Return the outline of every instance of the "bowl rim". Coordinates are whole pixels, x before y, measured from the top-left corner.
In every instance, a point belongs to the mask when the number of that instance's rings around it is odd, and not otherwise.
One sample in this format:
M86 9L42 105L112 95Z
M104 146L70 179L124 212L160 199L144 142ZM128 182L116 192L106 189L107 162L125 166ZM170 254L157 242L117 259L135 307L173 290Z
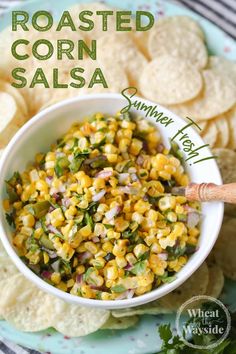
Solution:
M164 284L160 287L142 295L128 299L118 300L104 300L83 298L63 291L49 284L32 271L20 258L8 238L1 220L0 221L0 238L7 253L20 272L29 280L44 291L67 302L83 306L104 309L118 309L131 307L141 305L160 298L174 290L186 281L202 264L212 249L216 241L222 224L224 208L224 203L220 202L217 202L219 209L217 217L214 226L214 237L211 236L211 243L202 251L201 255L187 272L179 277L174 281L168 284ZM5 160L6 160L10 151L24 135L30 127L39 121L43 120L49 114L54 111L56 111L65 106L69 106L74 103L82 101L88 101L96 99L113 100L124 100L120 93L101 93L99 94L81 95L61 101L39 112L21 127L14 136L6 147L0 160L0 186L4 184L4 180L2 177L2 172ZM134 97L143 103L156 106L160 109L167 113L178 121L183 124L184 120L168 109L154 102L136 96ZM215 177L222 185L222 178L215 160L211 160L211 163L215 163L216 172L217 172ZM210 154L212 155L209 149L208 148ZM185 266L186 268L189 262Z

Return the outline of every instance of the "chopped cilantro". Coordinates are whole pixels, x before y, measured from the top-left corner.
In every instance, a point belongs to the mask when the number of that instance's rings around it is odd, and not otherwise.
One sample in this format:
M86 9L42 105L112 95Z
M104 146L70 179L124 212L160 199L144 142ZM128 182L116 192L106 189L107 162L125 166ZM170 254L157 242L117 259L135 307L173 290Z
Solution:
M5 216L6 214L6 219L9 225L15 227L14 217L12 213L11 214L7 214L6 212Z
M130 271L132 273L136 275L141 275L145 273L146 271L146 262L144 261L140 261L136 263L135 264Z
M127 290L122 284L118 284L120 285L116 285L112 287L111 286L111 291L118 293L121 293Z

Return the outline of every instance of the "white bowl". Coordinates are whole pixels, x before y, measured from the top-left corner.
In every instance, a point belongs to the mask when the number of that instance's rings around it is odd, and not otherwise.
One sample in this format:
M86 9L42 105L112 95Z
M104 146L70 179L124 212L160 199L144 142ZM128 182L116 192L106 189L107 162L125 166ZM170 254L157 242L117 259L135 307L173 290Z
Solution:
M108 114L114 114L127 105L127 100L118 94L99 94L95 95L82 96L61 102L39 113L32 119L23 126L13 138L6 149L2 157L0 165L0 204L6 196L5 191L5 180L9 179L15 171L23 171L29 161L32 161L37 152L46 152L49 148L52 142L63 135L75 121L81 120L85 117L97 112L102 112ZM108 301L96 300L73 296L50 285L32 272L23 262L17 254L11 243L11 238L12 230L6 222L5 213L2 207L0 209L0 234L2 242L8 254L19 270L30 280L43 290L56 296L68 302L84 306L112 309L117 308L125 308L140 305L154 300L163 296L172 291L179 286L190 277L193 272L201 265L208 255L212 248L217 238L221 226L223 214L223 203L217 202L203 203L202 209L203 220L202 218L201 233L198 251L193 254L187 263L177 275L177 279L171 283L165 284L150 292L135 298L112 301ZM186 166L192 182L212 182L218 184L222 183L221 177L216 163L214 159ZM163 107L157 105L157 109L173 119L174 123L166 127L157 123L151 117L149 120L157 125L163 138L164 143L169 145L169 138L173 136L179 129L187 125L184 121ZM198 147L204 144L200 137L194 129L188 128L187 132L191 139ZM201 158L211 155L209 148L203 148L201 154ZM130 111L142 116L146 113L133 109ZM136 98L147 105L155 105L154 103Z

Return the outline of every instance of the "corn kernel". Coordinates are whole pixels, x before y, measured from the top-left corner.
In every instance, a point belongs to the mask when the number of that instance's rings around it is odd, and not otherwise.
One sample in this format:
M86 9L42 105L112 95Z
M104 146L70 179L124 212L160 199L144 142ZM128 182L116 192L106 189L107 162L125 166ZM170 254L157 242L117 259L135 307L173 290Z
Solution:
M167 220L171 222L176 222L177 221L177 217L176 213L170 211L170 212L167 213Z
M110 280L114 280L118 278L118 270L116 266L109 266L111 267L106 267L104 271L105 274L104 274L107 279Z
M23 244L25 239L25 235L21 234L17 234L13 239L13 242L14 246L21 248Z
M164 193L164 188L160 181L152 181L148 182L146 186L147 186L148 191L146 192L152 197L158 197L159 195Z
M162 179L166 180L170 180L171 178L171 174L166 171L159 171L159 175Z
M144 253L148 252L149 248L143 244L139 244L135 246L133 250L134 255L138 258L140 258Z
M61 208L58 208L54 210L48 215L50 215L51 223L54 227L57 227L62 225L64 220L65 220L62 212Z
M54 284L58 285L59 284L61 280L61 276L60 273L54 272L54 274L53 272L51 276L51 280Z
M66 284L67 286L67 288L72 288L74 285L75 281L73 279L69 279L71 280L68 280Z
M97 189L104 189L105 187L105 180L101 178L95 178L93 181L93 186Z
M34 238L36 239L40 239L40 238L43 234L44 232L42 228L41 227L37 229L34 231Z
M136 263L137 262L137 258L135 257L133 253L128 253L128 255L127 253L125 257L127 261L127 262L132 265Z
M91 186L92 184L92 179L87 175L85 175L81 177L80 182L80 183L83 188L87 188Z
M163 197L159 200L158 205L161 211L164 211L170 209L174 209L176 204L176 200L174 196L166 196L164 197Z
M124 138L122 138L119 142L119 149L121 153L127 152L130 142L130 139Z
M3 207L5 211L9 211L10 209L10 203L8 199L4 199L3 202Z
M65 242L57 251L58 256L59 256L66 260L70 260L74 254L75 252L75 251L69 244Z
M94 258L96 259L91 259L90 264L97 269L103 269L105 265L105 262L104 257L103 259L100 255L99 257Z
M168 158L164 155L159 153L155 156L151 158L151 162L152 166L153 167L159 171L163 170L164 166L164 165L168 163Z
M48 152L45 157L45 161L55 161L56 160L56 156L54 152Z
M47 252L43 252L43 256L44 264L47 264L48 263L50 259L49 256Z
M47 193L48 191L48 187L47 183L43 180L37 180L35 185L36 189L36 190L41 191Z
M110 240L111 239L119 239L120 237L120 233L116 232L113 230L108 230L107 234L107 238Z
M89 285L82 285L81 288L81 294L82 296L87 298L91 298L93 297L93 293Z
M148 285L152 284L154 280L154 276L153 272L149 271L148 273L145 273L145 275L139 276L137 278L138 287L148 286Z
M105 242L102 246L102 248L105 252L109 253L112 253L113 247L112 243L109 241Z
M192 237L197 237L198 236L200 232L199 229L197 229L196 227L194 228L189 229L189 235Z
M127 263L127 260L122 256L116 256L115 260L116 260L117 265L119 268L123 268L126 267Z
M79 230L79 232L82 236L86 238L92 234L92 231L90 225L87 225L85 226Z
M127 247L124 245L115 244L113 248L112 253L116 256L121 257L125 255L127 250Z
M27 227L33 227L35 223L35 219L33 215L31 214L29 214L21 217L22 219L23 225Z
M18 210L22 208L22 202L18 201L20 202L17 202L13 203L13 205L14 209Z
M187 202L187 198L183 196L176 196L176 203L183 204Z
M93 254L96 254L98 251L98 246L92 242L90 241L86 242L85 241L84 245L86 249L87 250Z
M129 150L130 153L136 156L139 154L143 146L143 142L139 140L134 138L133 140L132 138L131 144Z
M85 272L85 268L84 265L80 265L76 267L76 273L79 275L84 273Z
M112 300L113 298L112 299L112 294L111 294L107 292L102 292L101 295L101 299L104 300Z
M132 215L132 221L134 221L138 223L139 224L141 224L144 218L143 215L137 212L134 212Z
M115 219L115 227L118 232L122 232L128 228L129 226L129 222L125 220L121 217L119 217Z
M152 287L152 284L150 284L146 286L141 286L135 289L135 295L137 295L138 296L151 291Z
M134 208L134 210L141 214L143 214L150 209L151 205L147 202L144 201L140 199L139 201L135 203Z

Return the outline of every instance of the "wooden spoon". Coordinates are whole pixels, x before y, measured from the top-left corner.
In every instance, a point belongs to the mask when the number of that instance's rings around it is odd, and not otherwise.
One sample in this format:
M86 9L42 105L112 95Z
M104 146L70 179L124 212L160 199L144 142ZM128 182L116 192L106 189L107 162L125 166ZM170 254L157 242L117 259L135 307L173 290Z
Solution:
M219 201L234 204L236 204L236 183L232 183L223 185L218 185L211 183L204 183L198 184L192 183L185 187L174 187L171 192L172 194L185 196L189 201L200 201L204 202L215 201Z

